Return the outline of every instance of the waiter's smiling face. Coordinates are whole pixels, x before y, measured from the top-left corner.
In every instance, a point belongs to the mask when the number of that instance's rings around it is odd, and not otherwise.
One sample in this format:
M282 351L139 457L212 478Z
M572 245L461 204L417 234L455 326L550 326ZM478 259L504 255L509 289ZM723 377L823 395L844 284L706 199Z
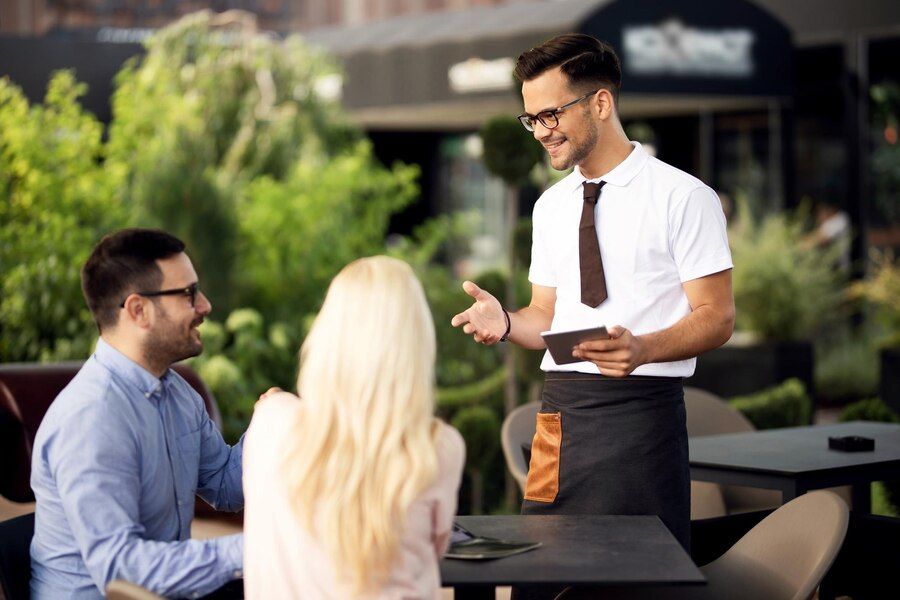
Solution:
M558 170L568 169L575 165L583 163L596 148L600 139L600 123L597 97L605 92L601 91L557 113L558 126L551 128L547 127L536 118L533 122L535 139L541 143L549 154L552 167ZM544 121L552 126L554 119L546 116L547 112L571 102L591 91L591 86L574 88L558 66L544 72L533 79L523 82L522 91L525 112L533 116L543 113Z

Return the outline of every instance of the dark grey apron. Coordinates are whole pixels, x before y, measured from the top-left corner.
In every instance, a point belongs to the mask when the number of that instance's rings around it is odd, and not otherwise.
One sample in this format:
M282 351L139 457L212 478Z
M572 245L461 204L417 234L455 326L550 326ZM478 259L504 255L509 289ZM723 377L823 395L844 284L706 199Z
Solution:
M629 376L623 379L578 373L550 372L546 374L540 411L522 513L528 515L555 514L658 515L686 550L690 549L690 474L682 378ZM532 597L524 589L516 589L515 598Z
M682 378L647 377L633 376L619 379L579 373L550 372L545 377L541 413L558 413L561 432L558 465L558 491L553 501L524 500L521 514L571 514L658 515L685 548L689 548L690 520L690 475ZM540 447L535 445L532 450L532 465L539 459Z

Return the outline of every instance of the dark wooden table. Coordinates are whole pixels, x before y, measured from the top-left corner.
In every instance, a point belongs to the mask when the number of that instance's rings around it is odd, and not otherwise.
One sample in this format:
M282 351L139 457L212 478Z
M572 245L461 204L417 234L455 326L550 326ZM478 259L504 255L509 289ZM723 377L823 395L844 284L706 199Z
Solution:
M540 541L543 545L535 550L505 558L486 561L443 559L440 565L443 586L454 586L457 599L494 599L495 586L539 584L611 586L682 585L705 585L705 578L666 527L656 516L463 516L455 518L458 523L476 535L516 541Z
M691 478L695 480L780 490L785 503L811 490L837 486L852 485L853 511L871 512L870 481L900 478L900 424L855 421L831 425L797 427L745 433L716 435L689 439ZM828 449L828 437L848 435L864 436L875 439L875 450L868 452L844 452Z

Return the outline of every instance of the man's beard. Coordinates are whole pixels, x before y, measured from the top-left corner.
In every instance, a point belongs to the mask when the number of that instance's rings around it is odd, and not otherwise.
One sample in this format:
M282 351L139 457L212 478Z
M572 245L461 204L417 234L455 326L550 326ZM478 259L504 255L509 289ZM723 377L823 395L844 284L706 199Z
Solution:
M594 127L590 127L587 132L585 139L581 143L576 146L572 144L572 151L566 162L565 166L557 170L565 170L571 168L576 165L581 165L588 157L598 144L599 134ZM593 126L593 122L589 124Z
M174 363L199 355L203 351L202 341L193 337L194 326L202 322L202 317L193 322L187 334L182 333L170 322L166 321L167 326L158 328L153 334L149 336L144 345L143 353L148 363L162 370L166 369Z

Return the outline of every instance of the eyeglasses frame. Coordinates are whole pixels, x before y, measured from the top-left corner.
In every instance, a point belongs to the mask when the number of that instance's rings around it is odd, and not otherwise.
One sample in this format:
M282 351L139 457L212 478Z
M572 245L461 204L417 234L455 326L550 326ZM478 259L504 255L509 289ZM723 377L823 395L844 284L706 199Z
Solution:
M559 119L558 114L592 96L604 88L599 88L572 101L558 107L541 111L533 116L526 113L522 113L516 117L527 131L534 132L534 120L540 121L541 125L548 129L554 129L559 126ZM546 114L553 118L557 122L551 126L547 124L541 116Z
M135 294L146 297L156 297L168 295L180 295L190 297L190 303L193 308L195 305L197 294L201 293L199 287L199 282L195 282L185 287L172 289L153 291L144 291L132 292ZM120 308L124 308L127 298L120 303Z

